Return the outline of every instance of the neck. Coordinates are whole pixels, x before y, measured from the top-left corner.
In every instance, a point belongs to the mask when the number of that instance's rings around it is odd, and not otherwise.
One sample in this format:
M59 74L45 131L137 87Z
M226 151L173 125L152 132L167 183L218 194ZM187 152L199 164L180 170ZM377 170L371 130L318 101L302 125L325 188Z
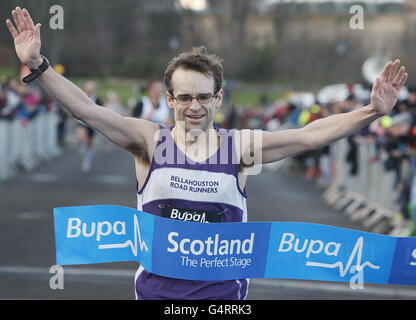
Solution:
M184 126L180 124L176 124L172 130L172 135L175 142L178 145L185 148L192 147L202 148L206 147L213 146L217 147L218 141L218 136L216 131L212 125L205 130L199 129L195 129L185 130Z

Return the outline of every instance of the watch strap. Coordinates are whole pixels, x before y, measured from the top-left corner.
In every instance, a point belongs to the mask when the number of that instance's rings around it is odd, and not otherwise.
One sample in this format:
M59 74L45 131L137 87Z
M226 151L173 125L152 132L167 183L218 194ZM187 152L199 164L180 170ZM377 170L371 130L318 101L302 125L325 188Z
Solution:
M27 76L23 78L23 82L28 83L29 83L36 79L37 78L44 72L48 69L49 65L49 61L45 57L41 55L41 56L43 60L42 64L37 68L33 69L30 69L31 72L32 73Z

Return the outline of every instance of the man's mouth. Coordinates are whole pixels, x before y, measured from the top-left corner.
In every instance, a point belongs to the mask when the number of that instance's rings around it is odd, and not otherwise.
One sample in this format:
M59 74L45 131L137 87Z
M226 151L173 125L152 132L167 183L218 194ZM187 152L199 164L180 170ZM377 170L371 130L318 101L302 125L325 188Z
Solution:
M193 120L197 120L203 118L204 116L204 114L199 114L195 115L185 115L186 117Z

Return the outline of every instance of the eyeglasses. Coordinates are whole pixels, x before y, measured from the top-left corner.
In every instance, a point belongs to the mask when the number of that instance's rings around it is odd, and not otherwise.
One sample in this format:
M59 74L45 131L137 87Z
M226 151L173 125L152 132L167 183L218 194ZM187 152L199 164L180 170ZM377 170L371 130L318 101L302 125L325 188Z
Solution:
M189 94L181 94L176 97L172 95L170 95L172 99L176 100L178 104L183 105L189 105L191 104L193 99L196 99L201 105L205 105L211 103L213 99L218 97L218 94L207 93L204 93L200 94L196 95L198 96L193 96Z

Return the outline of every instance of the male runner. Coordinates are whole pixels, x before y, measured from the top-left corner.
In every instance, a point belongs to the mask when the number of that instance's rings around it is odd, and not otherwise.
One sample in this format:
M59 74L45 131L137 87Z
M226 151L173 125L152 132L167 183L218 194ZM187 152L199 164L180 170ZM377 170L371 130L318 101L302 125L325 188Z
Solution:
M244 188L247 176L244 166L249 154L260 154L262 163L273 162L304 151L319 148L353 133L366 126L374 120L390 112L398 99L399 92L408 77L403 66L398 71L399 60L387 64L373 86L370 104L354 111L317 120L303 128L270 132L261 132L260 142L251 138L256 136L253 131L247 130L229 132L215 129L212 125L216 109L220 107L223 97L221 60L197 48L173 59L169 64L165 73L166 94L169 106L174 112L175 125L165 128L149 121L123 116L97 105L80 89L51 68L47 68L37 79L40 85L75 117L83 121L119 146L131 152L135 158L138 199L138 209L157 215L179 219L190 215L195 222L215 222L246 221L246 209ZM243 299L247 296L248 279L214 282L173 279L157 276L140 268L136 275L136 298L141 299ZM45 61L40 55L40 23L35 26L28 12L17 7L12 13L16 29L9 19L6 23L14 40L17 54L22 63L35 70ZM243 139L248 132L250 139Z

